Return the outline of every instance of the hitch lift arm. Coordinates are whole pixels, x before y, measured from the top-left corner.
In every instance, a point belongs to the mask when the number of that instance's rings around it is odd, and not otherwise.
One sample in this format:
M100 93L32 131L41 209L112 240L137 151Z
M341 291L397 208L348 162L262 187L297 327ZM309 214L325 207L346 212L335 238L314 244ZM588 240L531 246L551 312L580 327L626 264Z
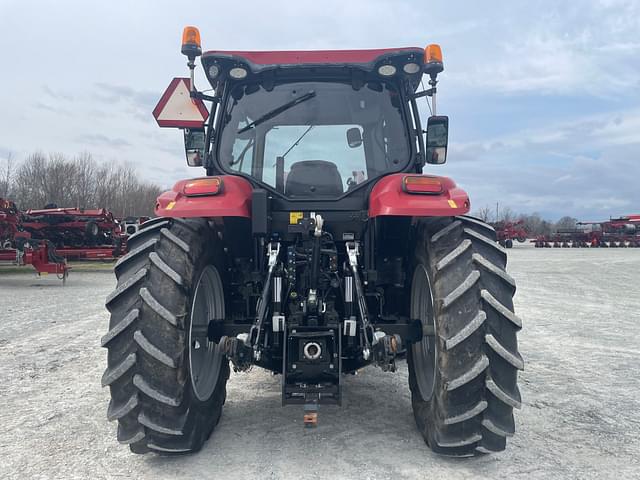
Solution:
M358 242L346 242L346 248L350 266L352 271L353 283L357 300L359 312L362 320L362 329L364 345L363 352L364 359L368 360L371 354L372 342L375 342L374 328L370 321L365 299L365 295L362 286L358 269Z
M250 330L248 340L249 344L253 349L255 361L259 361L261 356L260 341L262 334L264 319L266 315L269 300L269 296L272 280L274 270L278 262L278 258L280 251L280 242L270 242L267 247L268 263L268 271L260 299L258 301L254 323Z

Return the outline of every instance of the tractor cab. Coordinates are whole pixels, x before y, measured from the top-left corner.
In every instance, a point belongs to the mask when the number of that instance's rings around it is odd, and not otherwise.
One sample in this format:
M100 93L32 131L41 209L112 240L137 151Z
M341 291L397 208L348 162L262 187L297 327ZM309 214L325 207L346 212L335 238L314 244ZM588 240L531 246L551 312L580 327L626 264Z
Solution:
M353 220L401 214L406 220L429 211L438 214L461 214L469 210L468 197L450 179L421 174L425 163L440 164L445 163L448 139L448 117L435 115L437 75L444 70L440 46L355 50L297 51L202 51L197 30L186 26L182 51L189 59L190 79L175 79L153 112L160 126L183 128L188 165L205 167L207 177L179 184L158 199L157 215L192 214L197 201L181 202L184 197L218 195L218 202L201 199L198 206L206 209L210 216L251 218L250 231L239 233L267 238L273 235L289 236L291 218L306 217L313 213L323 213L332 236L361 238L367 224ZM214 95L199 92L194 83L195 59L198 55ZM431 98L431 115L424 130L417 108L422 96ZM430 88L419 92L425 73ZM227 195L235 199L230 202L219 198Z
M444 163L446 156L448 122L446 117L430 116L427 130L432 133L425 143L416 99L429 95L435 108L437 74L443 70L442 55L438 46L362 50L249 52L245 51L209 51L202 54L202 66L215 94L211 96L198 92L193 82L194 59L201 54L198 34L186 28L182 50L189 58L188 65L192 73L188 82L189 98L183 95L182 102L191 101L207 113L208 121L185 128L185 143L188 165L205 167L208 175L235 175L245 177L252 185L263 188L276 197L303 200L308 198L335 200L371 185L383 175L400 172L421 173L424 163ZM416 93L424 73L430 74L431 89ZM178 117L173 125L158 120L161 126L185 127L184 117ZM211 102L211 109L205 108L203 102Z
M229 99L224 104L218 144L214 154L215 166L226 173L245 176L274 194L292 199L319 198L335 199L352 192L384 174L400 171L408 165L412 156L404 112L397 98L399 93L393 86L380 82L363 85L357 91L345 77L344 81L286 81L268 90L261 84L246 84L230 85Z
M213 170L245 177L275 195L293 199L336 199L362 188L382 175L409 169L415 171L420 148L408 99L418 85L422 70L422 49L355 51L349 58L341 52L270 52L259 55L253 52L208 52L203 57L203 63L213 87L221 91L218 118L213 127L217 134L206 155ZM405 69L413 73L404 73L402 65L410 65ZM386 76L377 73L381 67Z

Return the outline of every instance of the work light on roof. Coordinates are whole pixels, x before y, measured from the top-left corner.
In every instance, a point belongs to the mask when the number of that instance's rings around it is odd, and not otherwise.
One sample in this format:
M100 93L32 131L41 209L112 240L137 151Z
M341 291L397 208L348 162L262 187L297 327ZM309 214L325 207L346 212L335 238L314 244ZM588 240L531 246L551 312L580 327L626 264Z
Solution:
M397 70L395 66L388 64L384 64L386 65L381 65L378 69L378 74L382 76L389 77L395 75L395 74Z
M230 77L235 78L233 79L239 80L244 79L247 75L248 73L246 69L242 67L233 67L229 72Z
M220 73L220 67L216 64L209 66L208 73L211 79L218 77L218 76Z
M412 62L405 64L403 67L403 71L408 74L414 74L419 72L421 68L417 63Z

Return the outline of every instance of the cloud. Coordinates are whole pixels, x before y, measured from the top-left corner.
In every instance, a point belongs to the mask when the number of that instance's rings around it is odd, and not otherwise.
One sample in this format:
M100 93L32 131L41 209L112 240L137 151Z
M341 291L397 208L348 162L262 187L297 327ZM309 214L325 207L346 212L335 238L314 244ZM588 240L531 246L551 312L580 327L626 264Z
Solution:
M145 108L153 107L159 99L158 92L138 90L128 86L98 82L94 84L98 89L97 95L99 99L109 103L116 101L130 102L137 106Z
M65 115L69 117L70 113L66 108L60 107L55 107L50 105L43 102L38 101L33 104L33 107L37 109L42 111L46 111L58 115Z
M96 92L93 97L107 105L113 110L117 110L119 114L132 117L141 122L149 122L151 118L151 113L153 109L160 97L160 93L153 91L138 90L128 86L97 82L99 83L95 83Z
M481 56L474 58L462 55L467 67L454 69L454 77L458 83L508 94L527 92L541 95L582 93L598 97L617 97L640 87L637 71L640 66L640 43L636 40L640 25L640 4L636 2L531 2L525 8L519 1L507 6L502 5L500 16L492 26L495 31L482 36L482 41L469 50L475 55L481 50Z
M61 90L55 90L51 88L51 87L47 85L43 85L42 90L45 94L45 95L58 100L62 100L66 102L72 101L74 100L74 96Z
M559 122L550 120L545 125L521 129L511 133L474 142L466 143L460 142L452 145L452 151L462 152L471 151L493 152L508 149L528 148L535 149L543 148L550 153L568 158L574 158L569 152L588 147L592 149L618 145L640 145L640 108L630 109L579 117L567 121Z
M102 134L84 134L76 137L76 142L81 144L94 146L101 147L109 147L119 149L133 146L130 142L124 139L120 138L113 138L106 136Z
M640 205L640 190L637 183L638 157L640 150L640 137L632 133L638 131L640 120L640 110L630 110L609 115L550 125L545 128L523 131L512 135L452 146L449 163L443 170L456 179L460 185L468 189L475 208L497 203L525 213L539 212L550 217L557 217L567 214L581 218L635 213Z

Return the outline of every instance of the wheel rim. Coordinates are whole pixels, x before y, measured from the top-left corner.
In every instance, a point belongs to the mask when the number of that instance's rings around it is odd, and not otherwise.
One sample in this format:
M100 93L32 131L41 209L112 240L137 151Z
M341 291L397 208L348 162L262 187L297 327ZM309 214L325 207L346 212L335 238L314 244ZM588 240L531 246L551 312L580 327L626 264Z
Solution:
M436 335L423 335L420 342L412 344L412 356L416 381L423 400L430 400L433 394L435 385L437 349ZM428 329L435 333L435 320L433 308L433 298L427 270L423 265L419 265L415 270L412 283L411 302L411 318L420 320L424 327L432 327Z
M190 372L192 388L199 401L207 401L211 396L217 383L222 362L222 356L216 343L209 341L205 334L209 321L223 319L225 314L224 309L224 298L221 279L217 270L213 265L207 265L202 271L194 293L189 331L189 352Z

